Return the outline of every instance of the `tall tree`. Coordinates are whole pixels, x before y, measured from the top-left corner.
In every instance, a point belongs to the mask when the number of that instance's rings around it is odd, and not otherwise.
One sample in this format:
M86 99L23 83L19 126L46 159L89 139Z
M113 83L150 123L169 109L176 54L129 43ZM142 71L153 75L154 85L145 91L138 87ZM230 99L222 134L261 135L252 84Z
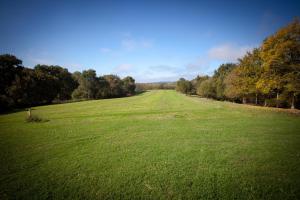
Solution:
M136 86L135 84L135 80L130 76L128 76L122 79L123 85L123 89L125 94L128 95L133 95L135 91Z
M226 64L222 64L214 73L213 78L212 76L215 87L215 91L216 93L215 95L217 99L224 100L225 98L225 82L224 82L226 77L237 65L233 63L228 63Z
M242 103L246 103L247 98L252 97L250 96L255 96L255 103L258 104L258 90L256 86L261 74L261 68L262 62L260 56L260 50L256 48L251 52L247 52L245 56L239 60L238 66L233 69L226 78L225 81L226 87L225 91L225 95L230 98L242 98Z
M12 106L14 105L14 100L9 94L9 88L13 83L16 77L17 76L21 73L23 69L21 60L14 56L9 54L3 54L5 55L0 55L0 111L3 110L7 109Z
M197 89L197 94L203 97L210 98L216 97L215 96L215 89L214 85L213 80L214 79L210 78L202 81L201 82Z
M176 83L176 90L182 93L187 94L191 94L192 88L192 83L190 81L183 79L185 78L180 78Z
M269 37L263 42L262 47L261 55L263 63L263 73L262 78L258 83L258 88L264 93L270 94L275 93L277 102L276 106L279 107L279 96L281 92L285 89L285 80L282 78L287 74L291 73L295 70L298 71L300 64L300 24L298 18L285 27L282 28L273 35Z
M54 77L56 79L57 89L57 94L56 98L60 100L64 100L72 98L71 97L71 95L74 89L78 87L78 83L76 82L72 76L72 74L68 72L68 70L59 66L55 66L51 65L50 66L46 65L39 65L35 66L35 68L36 71L40 71Z
M123 87L123 83L121 79L118 76L114 75L103 75L104 79L108 82L109 86L109 97L120 97L124 95Z
M197 94L197 91L199 87L202 82L209 79L209 76L205 75L206 76L199 76L199 75L191 81L192 85L192 93Z
M79 86L73 91L72 96L73 98L78 99L92 99L96 98L98 91L98 87L97 89L98 84L98 80L96 75L96 71L95 70L89 69L90 70L85 70L81 73L76 72L76 73L72 75L78 80Z

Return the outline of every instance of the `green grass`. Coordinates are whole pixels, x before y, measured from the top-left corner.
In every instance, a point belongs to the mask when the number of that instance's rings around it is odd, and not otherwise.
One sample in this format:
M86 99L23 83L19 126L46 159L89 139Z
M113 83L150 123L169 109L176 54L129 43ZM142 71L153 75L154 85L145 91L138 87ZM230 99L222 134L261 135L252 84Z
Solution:
M91 101L36 107L31 111L46 121L34 124L25 122L26 112L18 112L10 114L0 115L0 199L201 199L300 199L300 117L294 114L273 109L260 108L185 96L173 91L150 91L134 97Z

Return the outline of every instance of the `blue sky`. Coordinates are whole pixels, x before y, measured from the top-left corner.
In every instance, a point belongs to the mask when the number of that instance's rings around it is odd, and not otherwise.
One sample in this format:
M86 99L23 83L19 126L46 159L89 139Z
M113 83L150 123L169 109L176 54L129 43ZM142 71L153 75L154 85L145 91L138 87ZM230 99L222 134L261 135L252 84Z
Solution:
M218 1L214 0L204 1L141 1L84 1L42 0L30 1L0 0L0 54L7 53L13 54L23 60L23 64L28 67L33 67L37 64L56 64L67 68L72 72L91 68L96 70L98 75L107 74L116 74L122 77L130 74L139 82L174 81L181 77L191 79L197 75L212 74L221 62L234 62L248 50L257 46L268 36L300 14L300 3L296 1Z

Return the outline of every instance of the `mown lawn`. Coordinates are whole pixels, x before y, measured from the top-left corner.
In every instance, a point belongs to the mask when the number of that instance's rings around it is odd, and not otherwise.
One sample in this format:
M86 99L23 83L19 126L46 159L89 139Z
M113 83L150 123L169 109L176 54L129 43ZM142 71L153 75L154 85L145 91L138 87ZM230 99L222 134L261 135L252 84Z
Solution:
M0 115L0 199L201 199L300 199L300 117L294 114L271 109L252 107L185 96L174 91L150 91L134 97L90 101L37 107L33 108L33 113L50 121L39 123L25 123L26 111Z

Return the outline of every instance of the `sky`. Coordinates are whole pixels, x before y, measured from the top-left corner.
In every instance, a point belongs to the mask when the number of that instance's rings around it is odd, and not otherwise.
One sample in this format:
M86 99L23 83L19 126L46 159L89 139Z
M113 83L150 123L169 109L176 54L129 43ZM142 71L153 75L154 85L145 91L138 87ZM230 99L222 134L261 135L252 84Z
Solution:
M23 65L27 67L33 67L37 64L59 65L67 68L70 72L94 69L99 76L105 74L114 74L124 77L128 75L133 76L137 82L177 81L180 77L191 79L198 75L212 75L221 63L235 62L248 51L259 46L266 37L274 33L300 15L300 1L264 1L260 0L244 1L221 1L211 0L203 1L199 0L193 1L184 0L180 1L147 1L139 0L135 1L125 0L118 1L110 0L105 1L49 0L0 0L0 54L13 54L23 61Z

